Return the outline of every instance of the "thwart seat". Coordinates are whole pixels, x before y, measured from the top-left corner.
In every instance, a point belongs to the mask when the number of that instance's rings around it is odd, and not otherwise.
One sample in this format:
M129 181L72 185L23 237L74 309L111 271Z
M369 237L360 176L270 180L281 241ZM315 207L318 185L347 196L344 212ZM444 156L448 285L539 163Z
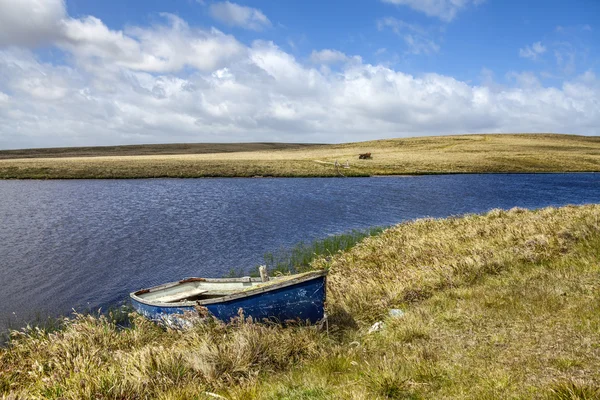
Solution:
M208 292L208 290L197 288L187 290L167 296L161 297L155 300L164 303L169 303L181 301L191 297L200 295L204 293Z

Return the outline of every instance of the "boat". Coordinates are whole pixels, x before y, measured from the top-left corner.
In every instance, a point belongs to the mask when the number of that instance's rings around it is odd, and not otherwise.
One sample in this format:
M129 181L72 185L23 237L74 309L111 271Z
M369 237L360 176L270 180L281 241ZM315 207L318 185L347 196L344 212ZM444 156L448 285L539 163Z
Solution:
M262 278L243 277L239 278L189 278L137 291L130 294L131 301L134 309L140 314L151 320L176 328L182 328L190 326L198 320L213 317L227 323L242 316L257 321L268 320L283 323L292 321L316 323L324 318L324 307L326 296L326 270L318 270L293 275L270 278L261 273Z

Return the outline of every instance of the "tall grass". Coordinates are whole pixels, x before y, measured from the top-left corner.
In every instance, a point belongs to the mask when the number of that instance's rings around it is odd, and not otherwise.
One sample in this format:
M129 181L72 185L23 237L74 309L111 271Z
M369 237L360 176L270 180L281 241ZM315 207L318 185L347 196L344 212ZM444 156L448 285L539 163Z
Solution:
M11 338L11 332L22 331L43 333L48 334L56 332L65 328L65 323L70 320L71 316L43 316L38 312L34 318L29 319L26 323L11 321L5 322L6 330L0 331L0 346L7 344ZM94 318L104 317L107 318L119 328L126 328L130 327L130 316L133 310L129 302L122 302L119 304L113 305L105 309L100 308L95 310L90 309L86 310L82 310L73 313L73 316L79 317L83 315L90 316Z
M275 252L267 252L264 256L264 262L268 270L275 273L297 273L304 272L311 269L311 263L318 258L331 259L335 254L349 250L365 238L377 235L384 231L385 227L372 227L365 229L355 229L351 231L339 234L331 235L325 238L312 241L307 243L301 242L289 249L283 248Z

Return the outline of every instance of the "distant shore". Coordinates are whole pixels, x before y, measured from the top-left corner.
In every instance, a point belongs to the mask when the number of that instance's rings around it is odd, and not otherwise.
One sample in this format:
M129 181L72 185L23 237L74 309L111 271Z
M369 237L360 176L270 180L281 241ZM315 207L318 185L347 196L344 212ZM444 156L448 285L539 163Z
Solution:
M533 173L600 172L600 137L548 134L485 134L473 135L426 137L383 140L333 145L269 143L196 144L146 145L47 149L9 150L0 151L0 179L112 179L167 178L244 177L330 177L405 176L441 174L488 173ZM361 153L372 153L372 159L358 159Z

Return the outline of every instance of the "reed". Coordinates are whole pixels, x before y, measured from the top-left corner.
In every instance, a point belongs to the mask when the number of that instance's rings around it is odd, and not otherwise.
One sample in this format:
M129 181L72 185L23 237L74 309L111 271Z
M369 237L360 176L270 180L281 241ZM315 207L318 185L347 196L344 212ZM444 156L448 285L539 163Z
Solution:
M188 399L214 399L217 395L229 399L341 399L432 398L487 399L510 398L597 399L600 388L600 205L538 209L493 210L486 214L440 219L425 219L404 223L366 238L348 250L313 259L312 268L329 268L328 295L329 330L303 325L283 327L240 320L227 326L217 322L200 325L183 332L164 329L133 314L129 328L123 328L106 316L77 316L52 333L34 329L14 333L7 347L0 349L0 394L8 398ZM382 320L384 329L369 333L370 326ZM391 308L405 311L401 317L389 315Z
M349 250L362 240L368 237L377 235L384 231L384 227L373 227L365 229L357 229L347 232L328 236L322 239L318 239L307 243L301 242L289 249L282 248L277 251L264 253L264 264L271 273L279 273L284 274L305 272L311 269L311 264L315 259L320 258L331 259L335 254Z

